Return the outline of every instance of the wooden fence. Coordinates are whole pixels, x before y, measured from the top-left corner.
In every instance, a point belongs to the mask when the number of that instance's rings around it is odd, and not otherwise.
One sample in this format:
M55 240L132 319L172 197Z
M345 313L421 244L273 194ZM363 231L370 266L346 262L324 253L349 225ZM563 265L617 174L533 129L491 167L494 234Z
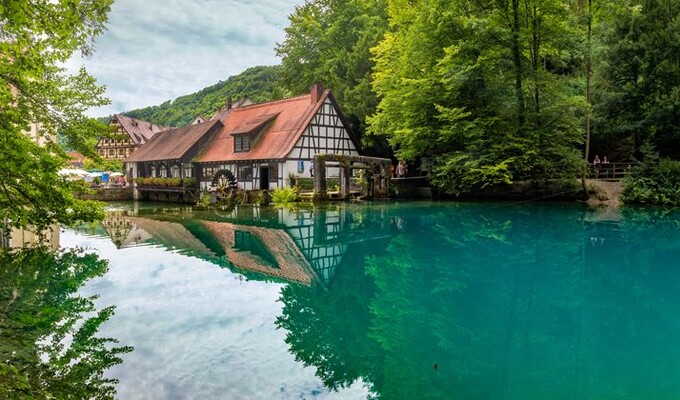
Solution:
M589 164L589 170L588 177L592 179L607 180L620 180L632 173L638 164L633 162L629 163L624 163L616 162L618 163L594 164Z

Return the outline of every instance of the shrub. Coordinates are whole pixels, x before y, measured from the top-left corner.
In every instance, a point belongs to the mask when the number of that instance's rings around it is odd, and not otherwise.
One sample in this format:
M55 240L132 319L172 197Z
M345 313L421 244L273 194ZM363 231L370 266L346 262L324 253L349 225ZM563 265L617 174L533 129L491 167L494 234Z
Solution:
M272 191L272 199L273 203L278 204L282 204L293 203L298 201L298 194L294 188L277 188Z
M171 187L180 187L182 183L182 179L180 178L166 178L165 180L166 186Z
M633 204L642 204L672 206L680 206L680 161L667 159L663 159L656 163L657 157L653 154L645 158L645 162L631 175L622 181L623 188L621 199L624 203Z
M198 183L196 179L197 178L193 178L189 177L191 178L185 178L183 182L184 186L187 187L197 187Z

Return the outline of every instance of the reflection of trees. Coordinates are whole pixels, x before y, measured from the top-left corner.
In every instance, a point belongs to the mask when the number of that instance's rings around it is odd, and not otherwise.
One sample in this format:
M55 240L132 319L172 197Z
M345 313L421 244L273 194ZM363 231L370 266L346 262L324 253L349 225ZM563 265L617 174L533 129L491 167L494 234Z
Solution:
M113 339L96 337L99 327L113 315L113 306L97 310L93 302L94 298L85 298L75 294L85 282L106 272L108 264L94 255L76 251L52 252L39 247L10 253L0 252L0 397L16 399L87 399L108 399L114 397L116 380L104 377L104 372L110 367L122 362L120 355L132 349L128 347L113 347L117 341Z
M319 375L330 388L343 387L362 377L377 398L400 399L504 398L509 399L595 398L602 399L637 398L674 398L680 386L680 319L680 281L677 215L647 217L640 212L625 214L626 220L620 223L585 222L579 209L554 207L510 208L485 210L475 205L418 215L400 215L404 233L389 240L386 251L365 248L339 269L333 286L326 292L317 292L301 287L288 286L281 294L285 309L277 324L288 331L287 342L298 359L317 368Z

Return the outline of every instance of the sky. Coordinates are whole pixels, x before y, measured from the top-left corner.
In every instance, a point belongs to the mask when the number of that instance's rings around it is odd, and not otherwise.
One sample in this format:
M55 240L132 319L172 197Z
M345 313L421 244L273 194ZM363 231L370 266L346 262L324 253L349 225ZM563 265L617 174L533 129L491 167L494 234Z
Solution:
M108 31L98 38L94 55L84 59L79 55L73 57L65 66L73 73L83 64L99 84L107 86L107 96L111 101L111 105L89 110L89 116L99 117L146 106L156 105L199 90L235 75L252 66L277 64L281 62L275 55L274 48L277 42L282 42L285 36L284 29L288 24L287 17L302 0L115 0L109 15Z

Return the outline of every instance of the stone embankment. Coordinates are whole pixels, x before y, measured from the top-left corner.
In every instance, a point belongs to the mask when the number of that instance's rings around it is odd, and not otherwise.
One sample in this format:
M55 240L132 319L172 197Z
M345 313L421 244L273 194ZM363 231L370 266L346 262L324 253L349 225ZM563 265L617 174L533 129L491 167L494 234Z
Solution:
M110 201L124 201L133 200L133 188L130 186L126 187L102 188L95 189L97 190L92 193L84 194L77 197L87 200Z

